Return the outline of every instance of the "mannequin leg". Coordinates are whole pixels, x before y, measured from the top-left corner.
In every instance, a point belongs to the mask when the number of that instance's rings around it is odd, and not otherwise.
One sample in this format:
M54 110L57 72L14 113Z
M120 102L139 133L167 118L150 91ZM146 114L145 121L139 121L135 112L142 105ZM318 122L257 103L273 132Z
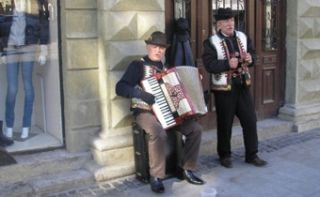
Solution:
M6 125L7 129L6 129L5 133L7 137L12 137L12 130L14 123L15 116L14 111L16 100L17 93L18 89L18 75L19 71L18 67L19 65L16 61L12 61L8 57L7 59L12 62L7 63L6 67L7 85L6 103L5 108L5 117Z
M33 63L34 62L23 62L22 65L22 74L24 86L25 96L24 110L23 121L23 126L21 136L21 138L27 138L29 134L29 132L31 125L32 113L33 109L34 97L34 89L32 81Z

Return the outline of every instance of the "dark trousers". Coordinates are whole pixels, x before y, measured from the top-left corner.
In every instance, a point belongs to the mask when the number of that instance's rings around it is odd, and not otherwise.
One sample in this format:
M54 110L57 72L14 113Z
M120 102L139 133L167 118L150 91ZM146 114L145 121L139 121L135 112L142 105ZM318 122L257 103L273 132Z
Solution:
M165 177L166 159L167 148L166 145L167 136L165 131L152 113L144 112L146 113L141 113L136 116L136 121L139 125L149 136L148 145L149 157L150 175L154 177L163 178ZM181 163L181 168L188 170L195 170L200 147L202 127L194 120L190 119L185 121L177 127L177 131L181 132L186 138L183 148L182 158Z
M249 89L241 86L237 86L233 85L231 91L214 91L215 98L215 102L217 117L217 136L218 140L217 147L218 154L220 158L227 157L231 157L231 147L230 140L231 142L233 120L235 115L239 118L243 130L243 134L245 149L245 155L246 159L251 159L255 157L258 151L258 142L256 122L257 122L255 110L254 105Z

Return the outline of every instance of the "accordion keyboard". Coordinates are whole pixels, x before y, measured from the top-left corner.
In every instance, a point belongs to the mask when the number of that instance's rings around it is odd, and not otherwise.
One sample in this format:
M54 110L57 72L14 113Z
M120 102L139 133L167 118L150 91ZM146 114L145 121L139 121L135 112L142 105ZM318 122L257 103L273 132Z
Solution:
M164 129L168 128L177 124L173 115L170 109L170 106L167 101L165 94L163 93L163 89L161 88L161 84L157 81L156 77L150 77L143 81L144 90L154 95L155 97L155 104L152 106L153 110Z

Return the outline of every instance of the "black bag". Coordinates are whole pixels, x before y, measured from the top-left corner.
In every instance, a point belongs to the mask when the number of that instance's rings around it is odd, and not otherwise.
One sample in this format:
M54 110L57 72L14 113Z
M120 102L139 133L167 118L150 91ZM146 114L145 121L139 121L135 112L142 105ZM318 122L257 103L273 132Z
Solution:
M17 163L13 156L10 155L6 150L6 149L0 146L0 166L11 165L11 164L15 164ZM2 120L0 120L0 121L0 138L3 134L3 130L2 132L3 124Z

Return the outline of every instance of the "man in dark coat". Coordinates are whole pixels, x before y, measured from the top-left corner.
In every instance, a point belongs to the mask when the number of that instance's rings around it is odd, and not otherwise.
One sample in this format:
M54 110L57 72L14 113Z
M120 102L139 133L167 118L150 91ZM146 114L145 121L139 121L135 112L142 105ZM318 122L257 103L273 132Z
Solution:
M202 57L207 71L212 74L212 79L215 98L215 102L217 117L217 139L218 137L217 150L221 165L228 168L232 168L231 151L231 142L233 120L235 115L239 118L243 131L245 150L245 162L258 166L264 166L268 163L257 156L258 148L258 143L255 108L249 89L250 82L250 75L248 71L248 67L253 66L256 58L255 51L249 38L242 32L235 30L235 25L234 16L230 8L219 8L215 17L218 29L218 33L210 37L204 41L204 51Z

